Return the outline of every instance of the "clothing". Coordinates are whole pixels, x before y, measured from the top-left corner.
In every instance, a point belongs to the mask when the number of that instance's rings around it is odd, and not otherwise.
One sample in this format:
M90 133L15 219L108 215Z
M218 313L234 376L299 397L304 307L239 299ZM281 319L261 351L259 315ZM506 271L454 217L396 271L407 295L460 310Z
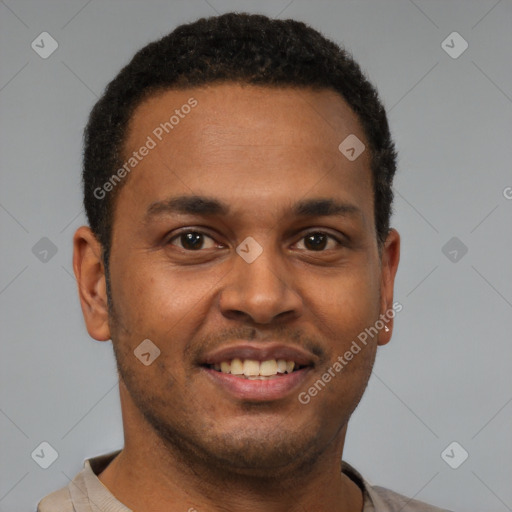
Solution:
M69 485L48 495L39 502L37 512L132 512L129 508L119 502L97 477L108 465L121 450L117 450L85 461L84 468L80 471ZM415 500L411 500L388 489L371 485L349 464L343 461L341 470L362 489L364 503L363 512L450 512Z

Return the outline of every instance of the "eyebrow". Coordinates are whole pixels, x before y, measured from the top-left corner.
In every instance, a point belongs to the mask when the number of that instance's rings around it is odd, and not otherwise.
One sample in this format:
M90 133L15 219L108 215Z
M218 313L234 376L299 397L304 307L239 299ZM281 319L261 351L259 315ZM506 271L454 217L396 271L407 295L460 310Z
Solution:
M184 214L206 216L228 216L231 210L229 205L214 198L204 196L192 195L184 195L152 203L147 210L145 218L147 223L154 217L167 214ZM355 216L362 215L361 209L355 205L330 198L318 198L314 199L301 200L292 206L291 213L298 217Z

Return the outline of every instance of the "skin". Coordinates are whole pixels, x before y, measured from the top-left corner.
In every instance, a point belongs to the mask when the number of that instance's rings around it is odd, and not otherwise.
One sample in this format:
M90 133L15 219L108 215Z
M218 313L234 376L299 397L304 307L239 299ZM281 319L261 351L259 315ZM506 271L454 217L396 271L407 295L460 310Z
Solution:
M362 492L340 469L348 421L367 385L377 348L391 340L392 319L387 333L382 329L308 405L300 404L297 393L307 390L350 346L360 333L392 307L394 279L399 260L400 235L392 228L379 255L374 218L373 190L368 149L352 162L339 153L338 144L352 133L369 147L357 117L337 93L327 90L257 87L230 83L199 88L158 93L139 105L132 118L125 148L126 157L142 146L154 129L192 96L199 102L132 171L117 196L110 263L112 311L108 307L101 247L88 227L82 225L74 235L74 267L83 313L89 334L98 341L112 340L118 365L125 443L123 451L98 477L117 499L134 511L252 511L362 510ZM207 351L244 339L264 344L271 339L308 349L316 362L299 389L281 399L257 403L236 399L207 378L197 362ZM230 205L228 216L166 213L145 220L149 205L178 195L195 195L213 197ZM357 206L357 213L343 216L298 217L290 212L296 201L313 198L333 199ZM162 351L150 366L143 365L132 352L147 337ZM264 250L250 265L235 252L236 247L250 235ZM206 232L201 249L192 249L175 235L181 227ZM306 241L311 230L338 237L342 244L330 237L319 250Z

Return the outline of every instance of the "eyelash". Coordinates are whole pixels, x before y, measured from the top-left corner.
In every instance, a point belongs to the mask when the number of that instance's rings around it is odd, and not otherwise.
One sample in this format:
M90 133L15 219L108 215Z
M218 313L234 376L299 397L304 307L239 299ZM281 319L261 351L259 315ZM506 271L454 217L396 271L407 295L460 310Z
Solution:
M175 245L171 243L171 242L185 234L190 233L194 233L202 235L214 240L214 238L207 233L198 229L193 229L187 228L177 233L167 240L166 245ZM342 240L327 232L319 230L312 230L303 234L300 239L301 240L312 234L319 234L324 235L333 240L337 243L338 247L344 246L345 245ZM203 249L194 250L186 249L182 247L177 247L180 249L187 252L201 252ZM318 251L310 250L308 252L326 252L328 249L323 249Z

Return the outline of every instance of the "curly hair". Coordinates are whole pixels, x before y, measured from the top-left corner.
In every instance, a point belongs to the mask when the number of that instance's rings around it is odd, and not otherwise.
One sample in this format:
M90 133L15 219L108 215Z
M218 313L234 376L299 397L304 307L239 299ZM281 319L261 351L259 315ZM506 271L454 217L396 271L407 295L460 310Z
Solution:
M92 109L84 133L83 178L84 206L91 229L102 246L104 263L108 267L115 201L123 182L100 200L94 192L105 183L123 163L123 148L129 123L135 109L148 96L167 89L184 89L211 83L234 82L273 87L298 87L333 90L338 92L357 116L363 128L370 151L374 198L374 213L379 249L388 235L393 200L392 183L396 167L396 152L391 137L385 110L375 89L348 52L306 24L291 19L281 20L244 13L229 13L218 16L204 18L178 27L171 33L139 50L130 61L107 86L104 93Z

